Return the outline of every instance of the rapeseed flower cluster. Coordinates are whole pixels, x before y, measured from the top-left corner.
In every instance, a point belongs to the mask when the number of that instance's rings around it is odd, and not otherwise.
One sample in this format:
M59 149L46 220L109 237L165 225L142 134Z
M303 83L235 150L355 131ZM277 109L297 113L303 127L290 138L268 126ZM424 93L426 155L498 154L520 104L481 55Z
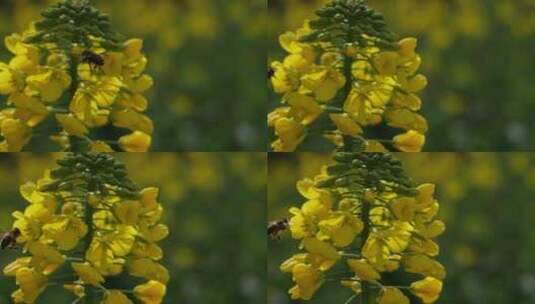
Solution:
M70 154L57 161L59 168L46 172L44 177L35 183L29 182L20 186L20 193L29 204L24 210L13 212L14 221L13 226L22 232L16 241L22 248L23 255L4 268L4 274L15 278L18 288L12 295L14 303L34 303L49 285L60 284L78 299L87 303L124 304L133 303L134 298L144 303L161 303L166 291L169 274L167 269L159 263L164 254L158 243L169 234L168 227L160 223L163 211L162 205L157 201L158 188L152 187L141 189L128 178L124 165L107 154L88 153L84 154ZM108 282L107 277L120 276L137 278L131 289L118 289Z
M150 118L143 114L149 103L143 95L153 84L152 78L143 72L147 64L147 59L142 51L143 41L139 39L124 40L111 29L109 18L83 0L66 0L48 7L42 14L44 19L30 25L29 29L20 34L14 34L5 38L5 45L14 56L8 63L0 62L0 94L8 96L0 114L0 151L20 151L36 136L48 136L64 150L77 151L111 152L115 150L134 152L146 151L150 147L153 124ZM115 131L121 138L111 140L100 138L101 130L111 126L127 131ZM55 133L47 134L51 128Z
M435 186L431 184L414 185L405 174L400 162L387 153L334 152L334 164L324 167L320 174L297 183L297 189L306 200L300 207L291 207L289 222L292 237L300 242L300 251L282 263L280 267L281 271L291 274L295 284L289 291L291 299L310 300L322 285L335 281L354 292L352 298L362 298L362 303L397 304L411 303L406 293L410 292L425 303L433 303L438 299L442 289L442 282L446 275L445 269L436 259L439 253L439 246L433 239L445 231L445 223L435 218L440 206L434 197ZM422 278L407 286L395 285L390 281L382 280L386 273L412 273Z
M348 150L371 151L385 151L392 149L408 152L420 151L425 142L425 134L428 128L426 119L417 113L421 107L421 101L417 93L427 86L426 76L417 73L422 58L416 53L417 39L407 38L397 41L396 36L388 30L382 16L367 6L360 0L334 0L316 12L318 18L307 22L295 32L286 32L279 37L280 44L289 54L281 61L271 62L271 83L275 92L281 95L283 106L275 108L268 116L268 125L273 128L277 138L272 144L273 151L294 151L309 135L320 134L338 147L344 147ZM402 134L395 135L392 139L370 138L366 135L384 124L392 128L405 130Z

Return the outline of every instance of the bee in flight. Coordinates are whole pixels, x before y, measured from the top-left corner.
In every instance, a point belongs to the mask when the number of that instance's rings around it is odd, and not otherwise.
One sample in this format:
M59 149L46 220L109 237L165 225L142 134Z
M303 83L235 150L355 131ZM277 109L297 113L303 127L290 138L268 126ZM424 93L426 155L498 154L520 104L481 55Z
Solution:
M14 228L14 229L8 232L3 234L0 241L0 247L2 250L7 248L10 249L14 249L16 246L16 239L21 235L21 231L17 228Z
M104 59L99 55L93 52L88 50L84 50L81 55L81 62L89 64L91 70L95 69L97 67L102 67L104 64Z
M269 237L272 239L280 239L281 234L289 228L289 224L288 219L280 219L282 220L273 221L268 224L267 232Z

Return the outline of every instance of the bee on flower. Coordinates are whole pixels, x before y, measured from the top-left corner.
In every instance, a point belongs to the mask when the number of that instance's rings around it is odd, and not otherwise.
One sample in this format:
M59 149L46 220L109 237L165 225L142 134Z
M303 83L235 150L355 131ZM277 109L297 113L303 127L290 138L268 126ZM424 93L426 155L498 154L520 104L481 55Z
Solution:
M336 146L354 151L383 152L390 150L409 152L420 151L425 142L425 134L428 128L426 119L417 113L421 107L421 101L417 94L427 86L427 78L417 72L422 60L416 52L417 40L413 38L406 38L398 41L395 35L389 31L381 14L371 9L361 1L345 0L332 0L317 12L317 19L305 21L303 27L294 32L286 32L279 37L280 46L289 54L281 61L271 62L272 74L270 78L273 90L281 96L282 106L275 108L268 116L268 126L272 128L277 139L270 145L274 151L294 151L309 137L321 136ZM390 139L380 138L369 138L367 131L384 126L404 131Z
M18 232L15 240L22 248L22 255L3 269L4 275L14 277L18 288L12 295L14 303L34 303L50 284L58 284L81 300L86 300L90 303L133 303L134 298L145 303L162 303L169 277L168 269L159 262L163 257L163 252L158 243L169 235L169 228L160 222L164 207L158 202L158 188L152 187L141 189L128 178L124 165L107 154L87 153L83 154L68 154L57 162L59 167L52 170L35 183L29 182L20 186L20 193L29 204L24 210L14 212L13 230ZM106 279L111 276L123 274L137 278L131 289L119 289Z
M300 250L280 265L280 271L291 274L294 284L288 291L292 299L310 300L323 286L335 281L353 292L352 299L363 299L367 303L397 303L406 304L410 303L406 293L410 292L425 303L433 303L439 298L446 272L444 267L436 259L439 253L439 245L433 240L445 231L445 224L436 218L440 205L434 197L435 185L431 184L414 185L404 172L401 163L390 155L385 153L341 152L334 152L334 163L323 168L321 173L311 178L307 178L297 183L297 189L306 201L300 206L290 208L289 228L293 239L298 240ZM394 270L421 277L409 286L383 281L383 275Z
M148 108L148 101L143 94L154 85L152 77L144 73L148 58L142 53L143 43L141 39L124 40L113 31L108 17L85 1L64 0L49 7L41 13L44 19L31 25L30 29L20 34L13 34L5 39L6 48L15 56L8 63L0 62L0 94L8 97L0 110L0 151L20 151L37 136L46 136L58 145L58 150L106 152L118 151L143 152L149 149L154 128L152 120L143 113ZM118 138L101 138L99 129L110 127L120 129L123 135ZM42 134L33 130L53 124L55 133Z

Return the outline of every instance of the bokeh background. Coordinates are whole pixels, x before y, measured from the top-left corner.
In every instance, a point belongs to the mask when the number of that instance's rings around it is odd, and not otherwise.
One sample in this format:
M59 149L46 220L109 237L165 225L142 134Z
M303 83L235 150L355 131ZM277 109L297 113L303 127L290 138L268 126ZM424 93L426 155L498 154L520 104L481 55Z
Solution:
M266 67L267 29L266 2L262 0L113 0L92 0L95 5L109 15L116 30L131 38L142 38L148 61L147 73L154 77L155 85L148 93L149 107L148 114L155 123L152 151L262 151L266 146L266 123L267 103L265 71ZM31 21L36 21L44 7L58 0L1 0L0 5L0 37L25 30ZM27 151L57 151L57 146L28 146ZM0 60L11 58L3 43L0 43ZM0 103L4 103L4 97L0 97Z
M365 0L369 5L383 13L391 29L402 37L414 36L419 39L418 51L423 59L420 71L429 78L429 86L422 92L423 108L422 113L427 118L430 127L424 151L514 151L535 149L535 122L531 114L535 108L535 62L532 51L535 47L535 2L531 0L380 0ZM278 43L278 34L299 28L305 19L313 17L313 12L328 0L269 0L269 61L283 58L284 54ZM270 110L278 105L280 97L270 92Z
M266 183L266 156L262 153L202 153L184 154L162 153L119 153L115 156L125 163L131 178L141 186L160 186L159 200L165 209L163 222L169 226L171 235L161 243L165 255L162 264L168 268L171 278L164 303L182 303L187 304L200 303L229 304L265 303L266 267L265 213ZM0 231L9 230L13 221L11 213L27 205L19 193L19 185L28 181L34 181L41 177L45 169L53 167L60 154L40 154L19 153L0 155L0 199L2 208L0 214ZM50 288L39 298L37 303L70 303L75 298L59 287ZM11 303L10 295L15 289L14 279L0 274L0 303ZM21 254L18 250L3 250L0 255L0 267L2 268ZM128 284L116 287L128 288Z
M445 265L447 273L441 298L436 303L494 304L509 303L527 304L535 302L535 235L532 230L535 219L535 154L523 153L398 153L394 155L401 160L408 175L417 183L431 182L436 184L436 195L441 207L439 216L446 224L446 233L437 238L441 251L438 260ZM295 185L298 180L318 174L321 167L330 162L329 154L297 153L270 153L268 164L268 218L272 220L288 216L288 207L299 206L305 201L297 191ZM327 303L342 304L352 295L350 291L336 283L323 286L310 302L290 301L286 291L292 284L290 275L279 272L280 263L297 251L298 243L287 233L278 241L269 241L268 278L268 304L308 303L313 304ZM399 282L409 283L400 276Z

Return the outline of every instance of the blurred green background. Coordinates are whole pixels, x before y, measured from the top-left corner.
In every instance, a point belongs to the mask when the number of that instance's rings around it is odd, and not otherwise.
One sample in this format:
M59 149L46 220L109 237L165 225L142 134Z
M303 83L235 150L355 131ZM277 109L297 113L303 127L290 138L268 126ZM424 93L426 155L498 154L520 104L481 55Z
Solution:
M125 162L131 178L141 186L160 186L159 202L164 206L164 223L170 227L170 236L161 243L165 255L162 264L168 268L171 278L167 287L167 295L163 303L212 303L216 304L253 303L265 303L266 267L265 215L266 181L266 156L262 153L199 153L185 154L163 153L116 153L116 157ZM13 221L11 213L16 210L20 210L27 205L19 193L19 185L28 181L34 181L41 177L45 169L53 167L54 160L62 154L40 154L18 153L0 155L0 199L2 206L0 217L0 231L9 230ZM71 303L74 297L59 287L50 288L39 298L37 303ZM10 295L15 289L14 279L0 275L0 303L11 303ZM14 250L3 250L0 255L0 267L2 268L17 257L21 252ZM116 282L118 287L126 288L131 284Z
M424 151L514 151L535 149L535 121L532 117L535 106L535 61L532 56L535 44L535 4L533 0L371 0L365 0L369 5L383 13L391 29L402 37L414 36L419 39L418 51L422 57L422 66L420 71L428 77L429 85L422 93L423 108L422 113L427 118L430 127ZM313 12L328 0L269 0L269 61L283 58L284 54L278 43L278 36L286 31L299 29L305 19L313 17ZM270 111L279 104L280 98L271 91L269 99Z
M403 162L407 174L417 183L431 182L436 184L436 197L440 204L439 218L446 222L446 232L438 238L441 252L438 259L447 269L442 296L436 303L492 304L511 303L526 304L535 303L535 237L533 226L535 219L535 154L523 153L398 153L394 155ZM268 218L272 220L289 216L287 210L291 205L299 206L305 201L296 190L295 185L298 180L318 174L321 166L330 163L329 154L297 153L270 153L268 164ZM268 304L304 303L317 304L321 303L344 304L352 292L336 283L322 286L310 302L290 301L286 291L292 286L291 276L279 271L280 263L297 251L298 244L287 232L280 241L270 241L268 265ZM406 276L393 279L407 284ZM411 303L421 303L415 300Z
M267 145L265 116L267 112L266 79L265 74L266 64L265 52L268 44L266 38L266 2L261 0L113 0L92 0L97 7L109 14L116 30L130 38L140 38L144 40L144 50L149 61L147 71L154 79L154 87L146 93L149 100L148 114L155 123L152 151L262 151ZM0 4L0 37L25 30L32 21L36 21L40 12L49 4L58 1L42 0L2 0ZM44 146L35 144L27 147L27 151L58 151L56 145ZM0 43L0 60L4 61L10 57L4 45Z

